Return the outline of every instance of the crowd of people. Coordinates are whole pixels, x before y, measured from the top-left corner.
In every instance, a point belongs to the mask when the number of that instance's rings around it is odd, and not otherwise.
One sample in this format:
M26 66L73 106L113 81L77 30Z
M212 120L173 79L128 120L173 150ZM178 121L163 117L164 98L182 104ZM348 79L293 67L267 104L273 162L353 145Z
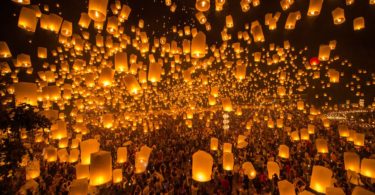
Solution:
M250 131L244 127L257 111L259 117L267 116L276 120L281 113L268 110L250 110L244 110L241 116L230 113L229 130L224 131L222 125L223 116L222 112L213 113L209 119L200 120L197 115L194 116L192 128L187 127L182 116L173 119L167 115L158 117L162 124L159 129L147 132L122 129L112 131L90 126L90 132L83 136L82 140L99 136L100 149L112 152L113 168L123 168L123 180L119 183L114 184L111 182L102 186L88 188L90 194L207 194L279 194L277 182L285 179L294 184L296 193L306 190L313 191L309 186L313 165L320 165L328 168L333 171L334 186L342 188L346 194L350 194L355 185L350 183L344 168L343 154L347 151L355 151L361 158L374 158L375 150L375 133L373 128L362 129L352 121L350 125L357 128L356 131L365 133L366 137L365 146L359 147L339 136L337 125L346 121L336 121L332 120L329 128L324 127L321 120L317 117L312 121L303 113L299 111L288 111L284 113L292 115L291 120L284 118L284 126L291 127L292 130L298 130L310 124L316 125L315 134L310 136L310 141L292 141L287 131L282 128L268 128L265 120L253 122ZM45 162L42 153L46 143L34 143L28 152L31 159L36 158L40 159L40 176L33 181L34 187L25 187L25 169L20 167L12 171L12 176L3 179L1 188L2 194L26 193L37 194L68 194L70 185L75 178L75 163ZM192 180L192 154L199 150L203 150L208 152L213 156L214 162L211 181L203 183ZM224 171L222 165L222 150L210 151L210 140L213 136L218 138L220 146L225 142L232 143L235 160L233 171ZM134 170L135 154L143 144L153 148L146 172L137 175ZM128 158L127 162L122 164L116 163L116 152L118 147L123 146L127 141ZM325 138L329 144L329 154L318 154L314 142L318 138ZM280 167L280 175L269 179L266 165L268 161L276 161ZM256 178L250 179L242 170L241 165L248 161L252 162L256 171ZM286 159L278 158L278 148L282 143L290 147L290 157ZM240 149L236 147L237 137L241 134L247 134L248 147ZM363 187L371 191L375 191L374 180L362 177Z

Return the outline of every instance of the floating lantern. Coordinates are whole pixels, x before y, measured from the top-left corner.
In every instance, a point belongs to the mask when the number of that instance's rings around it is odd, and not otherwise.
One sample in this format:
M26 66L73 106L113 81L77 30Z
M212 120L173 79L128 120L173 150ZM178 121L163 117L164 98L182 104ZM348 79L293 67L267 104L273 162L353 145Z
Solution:
M226 27L229 28L233 28L234 24L233 23L233 19L231 15L227 15L226 18L225 22L226 20Z
M333 69L329 69L328 74L329 78L331 83L338 83L340 79L340 72L337 71Z
M76 170L76 179L89 179L90 177L90 172L89 165L86 165L78 164L75 166Z
M365 136L365 134L361 133L356 133L353 140L354 141L354 145L357 146L364 146Z
M268 178L271 179L272 179L275 174L279 177L280 177L280 170L279 166L276 162L270 161L268 162L267 163Z
M340 137L348 137L349 135L349 130L347 126L345 125L339 125L338 128L339 133Z
M353 152L344 152L344 160L345 170L350 170L355 172L358 173L360 172L360 159L359 155Z
M289 147L285 145L280 145L278 150L279 150L278 156L282 158L288 159L289 157Z
M206 182L211 180L212 169L213 163L213 159L211 155L208 153L200 150L196 152L195 152L192 157L192 177L195 181L202 182Z
M93 20L97 22L103 22L106 20L107 10L108 0L89 0L88 13L89 17Z
M310 0L309 2L309 6L307 14L309 16L315 16L319 15L322 7L323 1L324 0Z
M242 164L242 169L244 170L244 174L246 174L250 179L254 179L256 176L256 172L254 167L252 163L250 162L246 162Z
M66 20L64 20L61 27L61 34L67 37L73 36L72 35L72 22L70 22Z
M281 195L295 195L296 193L295 194L295 189L294 184L293 184L286 180L281 180L283 181L278 181L278 185L279 193Z
M210 0L196 0L195 7L198 11L204 12L209 10L210 6Z
M148 74L148 81L152 82L153 83L161 81L161 76L163 69L162 70L162 65L159 63L151 63L149 67Z
M319 50L319 55L318 59L321 61L326 61L328 60L330 56L330 52L331 50L329 46L330 45L320 45Z
M139 93L140 90L141 92L141 88L136 78L132 75L129 74L124 77L125 84L128 91L131 95L134 95Z
M374 179L375 177L375 159L373 159L363 158L361 162L361 167L360 174L363 176L368 177Z
M79 159L79 155L80 153L78 149L71 149L70 152L68 160L70 163L74 163L78 161Z
M128 18L131 12L131 8L129 6L125 5L124 4L118 16L120 21L122 22L126 20L128 20Z
M310 182L310 188L320 193L326 193L326 188L331 186L331 179L333 174L331 170L327 168L320 166L313 166L311 179Z
M365 28L365 22L364 17L358 17L354 19L353 22L353 28L356 32L357 31L361 30Z
M80 143L81 157L81 164L85 165L89 165L91 161L91 153L94 153L99 151L99 146L100 146L97 140L95 139L87 139L89 140L85 140Z
M75 181L74 179L70 185L69 190L69 195L84 195L88 194L88 180L86 179L76 179Z
M100 151L91 154L90 175L90 181L89 185L92 186L96 186L104 184L112 180L112 160L111 153L106 151Z
M191 44L191 57L196 58L201 58L205 56L206 50L205 52L206 44L206 35L202 32L200 30L195 37L193 37Z
M234 162L234 158L233 153L224 152L223 155L223 169L227 171L229 171L233 170Z
M57 153L58 154L59 162L62 162L63 163L68 161L69 155L66 149L65 148L63 149L59 149Z
M294 141L299 141L300 140L299 133L298 131L294 131L292 132L291 132L290 136L293 142Z
M27 166L25 170L26 170L26 180L29 180L37 178L40 176L40 164L39 160L34 160L30 162Z
M120 183L123 179L122 170L121 168L119 169L114 169L112 174L113 178L112 181L113 179L113 183Z
M18 27L19 27L27 31L34 32L35 32L36 27L38 19L37 21L37 19L35 10L26 7L22 7L19 17L18 22Z
M14 84L14 90L15 100L16 106L24 103L27 104L34 106L38 105L37 104L37 85L34 83L21 82Z
M114 78L114 71L110 68L106 67L101 70L101 73L99 78L99 82L102 86L107 87L107 86L111 86Z
M0 41L0 58L8 58L12 56L12 55L6 42L2 41Z
M328 153L328 145L327 140L321 139L317 139L315 140L316 146L318 153Z
M127 148L125 147L119 147L117 150L117 163L122 163L127 162Z
M231 112L233 109L232 104L230 98L223 98L222 100L223 110L226 112Z
M55 162L57 159L57 150L56 148L52 146L47 146L49 147L44 148L44 159L48 161L46 162Z
M231 153L232 151L232 144L230 143L224 143L223 146L223 152L226 153Z
M218 148L218 144L219 140L216 138L211 138L210 141L210 149L214 151L216 151Z

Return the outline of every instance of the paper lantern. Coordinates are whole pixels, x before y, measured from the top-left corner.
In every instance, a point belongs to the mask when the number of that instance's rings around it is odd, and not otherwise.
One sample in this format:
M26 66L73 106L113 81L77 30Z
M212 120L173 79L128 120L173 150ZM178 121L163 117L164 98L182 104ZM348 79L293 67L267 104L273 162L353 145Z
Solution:
M256 176L256 171L252 163L250 162L246 162L242 164L242 169L244 170L244 174L248 176L250 179L254 179Z
M35 160L34 158L34 160L30 162L27 166L25 170L26 170L26 180L29 180L34 179L40 176L40 164L39 160Z
M75 181L74 179L70 185L69 190L69 195L87 195L88 193L88 180L86 179L76 179Z
M113 178L112 181L113 179L113 183L120 183L123 179L122 169L121 168L119 169L114 169L112 174Z
M14 86L15 91L14 93L15 97L15 101L16 105L17 106L24 103L27 104L34 106L38 105L37 100L37 91L38 89L36 84L34 83L22 82L21 82L14 84Z
M12 55L6 42L2 41L0 41L0 58L8 58L12 56Z
M88 14L91 19L97 22L103 22L106 20L107 10L108 0L89 0Z
M223 169L227 171L229 171L233 170L234 162L234 158L233 153L229 153L225 152L223 154Z
M131 8L129 6L125 5L124 4L118 16L121 23L122 22L126 20L128 20L128 18L131 12Z
M247 140L246 142L247 137L243 135L239 135L237 141L237 148L241 149L247 147L248 143Z
M13 0L11 1L21 5L29 5L30 4L30 0Z
M38 19L37 19L35 10L26 7L22 7L21 10L18 20L18 27L19 27L27 31L31 32L35 32L36 27Z
M300 140L299 133L298 131L294 131L292 132L291 132L290 136L293 142L294 141L299 141Z
M69 155L66 149L65 148L63 149L59 149L57 153L58 154L59 162L67 162L69 157Z
M259 25L255 25L252 29L251 27L251 34L253 35L254 41L255 42L264 42L265 40L262 28L260 24Z
M115 68L116 72L122 73L123 72L127 72L128 70L128 64L127 53L123 52L119 52L115 54Z
M338 128L339 133L340 137L348 137L349 135L349 130L347 126L345 125L339 125Z
M114 78L114 71L110 68L106 67L101 70L101 73L99 78L99 82L102 86L107 87L107 86L111 86Z
M347 141L352 142L354 141L354 138L356 134L356 131L352 130L349 130L349 136L347 137Z
M289 157L289 147L285 145L280 145L278 150L279 150L278 156L282 158L288 159Z
M207 18L206 17L202 12L199 12L195 14L196 19L197 19L200 24L205 24L207 22Z
M315 132L315 125L309 124L308 125L308 129L307 127L308 131L309 134L314 134Z
M345 194L342 188L336 187L327 187L326 190L326 194L329 195L345 195Z
M15 65L16 67L31 68L32 66L30 55L24 54L18 54L17 56L17 60Z
M61 34L67 37L73 36L72 35L72 22L65 20L64 20L61 27Z
M74 163L78 161L80 152L78 149L71 149L70 152L68 160L70 163Z
M273 127L274 129L275 124L274 126L274 122L271 118L269 119L268 119L267 123L267 127L272 129Z
M328 145L327 140L321 139L317 139L315 140L316 146L318 153L328 153Z
M354 187L354 188L352 192L352 195L375 195L375 193L372 192L359 186L358 186Z
M283 128L284 127L283 120L284 119L277 119L276 122L276 127L279 128Z
M223 98L222 100L223 110L226 112L231 112L233 109L232 104L230 98Z
M329 79L331 83L338 83L340 79L340 72L337 71L333 69L329 69L328 73Z
M191 57L196 58L203 58L205 56L206 50L205 52L206 46L206 35L202 32L200 30L200 33L199 31L195 37L194 36L191 42Z
M44 148L44 159L48 161L46 162L55 162L57 159L57 150L56 148L52 146L47 146L49 147Z
M90 177L90 169L89 165L78 164L75 166L76 170L76 179L89 179Z
M315 16L319 15L322 7L323 1L324 0L310 0L309 2L309 6L307 14L309 16Z
M212 169L213 163L213 159L211 155L208 153L200 150L196 152L195 152L192 157L192 177L195 181L200 182L206 182L211 180Z
M47 57L47 48L42 47L38 47L37 51L38 55L38 58L42 59L46 59Z
M107 129L109 129L113 127L114 121L113 114L109 113L105 114L102 117L103 127Z
M111 153L106 151L100 151L91 154L90 175L90 181L89 185L92 186L98 186L106 183L112 180L112 160Z
M337 25L341 24L345 22L345 16L344 9L343 9L339 7L338 7L332 11L332 15L333 19L335 25Z
M278 185L279 193L281 195L293 195L297 194L295 192L295 188L293 184L286 180L281 180L283 181L278 181Z
M85 28L87 29L89 26L91 22L91 20L90 16L86 13L81 13L81 14L78 24L80 27Z
M310 135L308 129L304 128L303 127L300 131L300 136L301 140L305 140L305 141L309 140L310 137L308 136Z
M359 155L353 152L344 152L344 160L345 170L350 170L359 173L360 171L360 159Z
M124 79L126 87L129 93L132 95L138 94L141 90L141 88L136 78L132 75L129 74L125 76Z
M219 140L218 139L213 137L213 138L210 139L210 149L214 151L216 151L218 148Z
M127 148L125 147L119 147L117 150L117 163L122 163L127 162Z
M158 63L151 63L148 70L148 81L149 81L153 83L161 81L161 76L163 69L162 70L162 65Z
M226 20L226 27L229 28L233 28L234 24L233 23L233 19L231 15L227 15L226 18L225 22Z
M297 110L304 110L304 102L302 101L298 101L297 104Z
M326 61L328 60L330 56L330 52L331 50L329 46L330 45L320 45L319 50L319 55L318 59L321 61Z
M151 153L152 149L146 146L142 146L139 152L136 152L135 167L135 173L141 173L145 172L146 169L148 165L149 159L149 157Z
M223 152L226 153L231 153L232 151L232 144L230 143L224 143L223 146Z
M91 154L99 151L99 146L100 146L99 142L95 139L87 139L89 140L85 140L80 143L81 157L81 164L85 165L89 165L91 161Z
M360 174L363 176L371 178L373 178L374 180L375 176L375 159L373 159L363 158L361 162L361 167Z
M331 179L333 174L331 170L322 166L313 166L311 179L310 182L310 188L320 193L326 193L326 188L331 186Z
M58 144L59 148L64 148L68 147L69 140L66 136L65 138L62 138L60 139Z
M354 137L354 145L357 146L364 146L365 136L365 134L363 133L356 133Z
M198 11L204 12L209 10L210 6L210 0L196 0L195 7Z
M353 22L353 28L356 32L357 31L361 30L365 28L365 22L364 17L358 17L354 19Z
M77 148L78 148L80 140L78 139L72 139L70 148L74 149Z
M60 140L67 137L67 126L65 121L61 120L57 120L51 127L52 139L56 139ZM65 143L66 145L67 147L67 143Z
M276 162L270 161L268 162L267 163L268 178L271 179L272 179L275 174L280 178L280 170L279 166Z
M109 34L113 34L117 33L118 29L118 20L116 16L112 16L108 18L107 21L107 25L106 30Z

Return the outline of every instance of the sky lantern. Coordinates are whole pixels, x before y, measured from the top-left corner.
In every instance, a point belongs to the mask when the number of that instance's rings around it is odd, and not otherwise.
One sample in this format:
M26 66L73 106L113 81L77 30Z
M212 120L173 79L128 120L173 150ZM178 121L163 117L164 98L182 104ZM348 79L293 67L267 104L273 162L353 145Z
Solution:
M308 135L310 135L307 128L303 128L301 129L300 130L300 136L301 140L305 140L306 141L310 139L310 136Z
M12 56L12 55L6 42L2 41L0 41L0 58L8 58Z
M60 140L67 137L67 126L65 121L61 120L57 120L51 127L52 140L53 139L55 139Z
M76 172L76 179L89 179L90 177L90 172L89 165L84 165L79 163L75 166Z
M122 169L120 168L118 169L114 169L112 174L113 178L112 179L113 183L120 183L123 179Z
M280 177L280 168L278 164L276 162L272 161L268 161L267 163L267 167L268 177L270 179L272 179L275 174L279 177Z
M139 152L136 152L135 163L135 173L137 173L137 174L145 172L148 165L149 159L152 149L146 146L142 146Z
M213 159L211 155L204 151L200 150L196 152L195 152L192 157L192 177L195 181L200 182L206 182L211 180L212 169L213 163Z
M56 148L52 146L47 146L49 147L44 148L44 159L48 162L55 162L57 159L57 150Z
M293 184L286 180L281 180L283 181L278 181L278 187L280 195L293 195L297 194L295 192L295 188Z
M338 129L340 137L348 137L349 135L349 128L345 125L338 125Z
M64 147L63 149L59 149L57 152L58 157L59 161L59 162L64 163L68 161L69 155L66 149Z
M308 123L308 127L307 127L309 135L310 134L314 134L315 132L315 125L309 124Z
M361 161L361 167L360 174L363 176L368 177L374 179L375 177L375 159L373 159L363 158Z
M278 156L282 158L288 159L289 157L289 147L285 145L280 145L278 150L279 150Z
M210 6L210 0L196 0L195 7L198 11L204 12L209 10Z
M195 37L194 36L191 42L191 57L196 58L203 58L205 56L206 50L205 52L206 46L206 35L201 31L199 31Z
M86 179L76 179L71 182L69 189L69 195L83 195L88 194L88 180Z
M25 7L22 7L21 10L18 21L18 27L19 27L27 31L31 32L35 32L37 23L38 20L36 16L36 12L33 9Z
M30 0L12 0L12 2L22 5L29 5L30 4Z
M333 174L331 170L322 166L313 166L311 179L310 182L310 188L320 193L326 193L326 188L331 186L331 179Z
M291 132L290 136L292 141L299 141L300 139L299 132L298 131L295 131Z
M232 153L232 144L230 143L224 143L223 146L223 152L226 153Z
M216 151L218 148L219 140L216 138L212 137L210 140L210 148L212 151Z
M233 28L234 24L233 23L233 19L231 15L227 15L226 18L225 22L226 20L226 27L229 28Z
M106 183L112 180L112 160L111 153L106 151L100 151L91 154L90 175L90 181L89 185L92 186L98 186Z
M80 143L81 157L81 164L85 165L89 165L91 161L91 153L94 153L99 151L99 148L100 146L97 140L95 139L87 139L89 140L85 140Z
M331 49L330 49L329 45L320 45L319 50L319 58L318 56L319 61L325 61L329 60L330 54Z
M361 30L365 28L365 21L364 17L358 17L354 19L353 20L353 28L356 32L357 31Z
M19 105L24 103L35 106L37 105L37 87L35 83L21 82L15 84L14 85L15 93L14 91L16 105Z
M26 180L29 180L37 178L40 176L40 164L39 160L34 159L33 161L29 162L30 163L26 166L25 171L26 169Z
M125 147L119 147L117 150L117 163L123 163L127 162L127 148Z
M322 7L323 1L324 0L310 0L309 2L309 6L307 14L309 16L315 16L319 15Z
M153 82L151 83L159 82L161 79L162 69L163 71L162 65L159 63L151 63L148 70L148 81Z
M233 108L230 98L223 98L222 101L223 110L226 112L230 112L234 109Z
M99 83L103 86L106 87L111 86L114 78L114 72L111 68L107 67L106 67L102 69L101 72L99 79Z
M344 160L345 170L350 170L355 172L358 173L360 172L360 159L359 155L353 152L344 152Z
M242 164L242 169L244 170L244 174L246 174L250 179L254 179L256 176L256 171L252 163L250 162L246 162Z
M323 139L317 139L315 140L316 146L316 150L317 148L318 153L328 153L328 144L327 140Z
M69 164L70 163L74 163L78 161L79 159L79 153L80 153L78 149L74 148L76 149L71 149L70 152L68 159Z
M114 119L113 114L109 113L107 113L102 116L103 127L107 129L108 129L112 128L114 123Z
M127 5L123 5L121 10L118 16L119 17L119 21L122 22L126 20L128 20L129 16L131 12L131 8Z
M339 71L333 69L329 69L328 73L329 79L331 83L338 83L340 79L340 72L337 72Z
M363 133L356 133L354 137L354 145L357 146L364 146L365 136L365 134Z
M97 22L104 22L106 19L107 12L108 0L89 0L88 13L89 17L93 20Z
M315 66L320 64L319 58L315 57L310 58L310 61L309 61L311 65Z
M127 90L128 90L129 94L134 95L138 94L141 90L141 86L139 84L137 80L133 75L129 74L125 76L124 79Z
M232 171L233 169L234 162L234 158L233 153L223 153L223 169L227 171Z
M72 35L72 22L65 20L64 20L61 27L61 34L67 37L73 36Z
M248 142L246 141L247 137L243 135L239 135L237 139L237 148L241 149L246 147L248 146Z
M344 9L343 9L339 7L338 7L332 11L332 15L334 24L337 25L341 24L345 22L345 16Z

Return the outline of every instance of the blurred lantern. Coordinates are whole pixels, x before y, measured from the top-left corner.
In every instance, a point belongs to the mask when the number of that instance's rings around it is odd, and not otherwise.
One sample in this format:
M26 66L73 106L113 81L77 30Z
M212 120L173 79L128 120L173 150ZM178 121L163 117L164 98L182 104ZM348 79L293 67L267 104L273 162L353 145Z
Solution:
M141 92L141 88L136 78L132 75L129 74L124 77L125 84L128 91L131 95L134 95L139 93L140 90Z
M76 179L75 181L74 179L70 185L69 190L69 195L84 195L88 194L88 180L86 179Z
M335 25L337 25L341 24L345 22L345 18L344 9L343 9L339 7L338 7L332 11L332 15L333 19Z
M204 12L209 10L210 6L210 0L196 0L195 7L198 11Z
M363 158L361 161L361 167L360 174L363 176L368 177L374 179L375 177L375 159L373 159Z
M310 58L310 64L314 66L321 64L320 63L319 58L315 57L311 57L313 58Z
M246 162L242 164L242 169L244 170L244 174L248 176L250 179L254 179L256 176L256 172L254 167L251 162Z
M70 152L68 160L68 162L73 163L77 162L79 158L79 150L77 149L71 149Z
M280 145L278 150L279 150L278 156L282 158L288 159L289 157L289 147L285 145Z
M355 172L358 173L360 172L360 159L359 155L353 152L344 152L344 160L345 170L350 170Z
M317 152L320 153L328 153L328 145L327 140L323 139L317 139L315 140Z
M247 140L246 142L247 137L243 135L239 135L237 141L237 148L241 149L247 147L248 143Z
M299 141L300 140L299 133L298 131L294 131L292 132L291 132L290 136L293 142L294 141Z
M149 159L152 149L146 146L142 146L139 152L136 152L135 163L135 173L141 173L145 172L146 169L148 165Z
M153 83L161 81L161 76L163 69L161 64L159 63L151 63L148 70L148 81L152 82Z
M202 182L206 182L211 180L212 169L213 163L213 159L211 155L208 153L200 150L196 152L195 152L192 157L192 177L195 181Z
M348 137L349 135L349 130L347 126L345 125L338 125L338 129L340 137Z
M29 163L26 168L25 171L26 169L26 180L29 180L34 179L40 176L40 164L39 160L34 159L33 161L29 162Z
M12 55L6 42L2 41L0 41L0 58L8 58L12 56Z
M122 163L127 162L127 148L125 147L119 147L117 150L117 163Z
M324 0L310 0L309 2L309 6L307 14L309 16L315 16L319 15L322 7L323 1Z
M365 138L365 134L363 133L356 133L354 137L354 145L357 146L364 146Z
M218 148L218 144L219 140L216 138L212 137L210 140L210 148L212 151L216 151Z
M356 32L357 31L361 30L365 28L365 22L364 17L358 17L354 19L353 22L353 28Z
M234 162L234 158L233 153L229 153L225 152L223 154L223 169L227 171L229 171L233 170Z
M331 49L330 49L329 45L320 45L319 50L319 55L318 60L321 61L325 61L329 60L330 54Z
M293 184L286 180L281 180L283 181L278 181L278 185L279 193L281 195L293 195L297 194L295 192L295 188Z
M113 179L113 183L120 183L123 179L122 169L120 168L118 169L114 169L112 174L113 178L112 181Z
M91 162L91 154L99 151L100 144L99 143L96 139L87 139L89 140L85 140L80 143L81 157L81 164L85 165L89 165Z
M320 193L326 193L326 188L331 186L331 179L333 174L331 170L327 168L320 166L313 166L311 179L310 182L310 188Z
M277 178L280 178L280 170L279 166L276 162L272 161L268 161L270 162L267 162L267 166L268 176L269 179L272 179L275 174L279 177Z
M88 13L89 17L92 19L97 22L103 22L106 20L107 10L108 0L89 0Z
M90 186L96 186L104 184L112 180L112 160L111 153L106 151L100 151L91 154L90 175Z
M223 98L222 101L223 110L226 112L231 112L233 109L232 104L230 98L226 97L228 98Z
M105 114L102 117L102 119L103 127L109 129L113 127L114 121L113 114L109 113Z
M48 161L46 162L55 162L57 159L57 150L56 148L52 146L47 146L49 147L44 148L44 159Z
M223 152L226 153L231 153L232 151L232 144L230 143L224 143L223 146Z
M111 86L114 78L114 72L111 68L107 67L101 70L101 73L99 78L99 82L102 86L106 87Z
M328 74L329 78L331 83L338 83L340 79L340 72L337 71L333 69L329 69Z
M89 179L90 177L90 172L89 165L86 165L78 164L75 166L76 170L76 179Z

